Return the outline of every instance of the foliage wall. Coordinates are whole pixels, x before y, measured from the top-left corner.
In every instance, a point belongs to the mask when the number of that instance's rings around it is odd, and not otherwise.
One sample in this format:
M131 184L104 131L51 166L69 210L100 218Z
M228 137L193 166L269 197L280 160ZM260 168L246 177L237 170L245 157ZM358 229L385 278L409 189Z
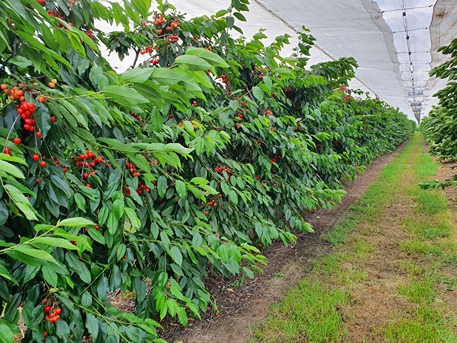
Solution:
M439 66L435 67L431 72L431 75L448 81L445 87L434 95L439 98L439 105L433 108L427 117L422 120L421 128L430 146L431 153L438 156L442 160L457 161L457 82L456 84L457 74L456 68L457 60L457 39L454 39L448 46L444 46L439 49L442 53L449 56L448 60ZM454 175L453 179L443 183L430 183L424 186L433 186L446 187L452 185L457 185L456 176Z

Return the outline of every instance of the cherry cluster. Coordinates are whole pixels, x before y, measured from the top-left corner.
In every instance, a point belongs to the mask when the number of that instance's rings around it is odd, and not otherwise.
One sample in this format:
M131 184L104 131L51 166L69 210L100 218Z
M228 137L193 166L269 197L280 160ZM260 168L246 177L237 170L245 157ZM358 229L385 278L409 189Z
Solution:
M145 119L140 117L137 113L133 112L130 112L129 114L138 121L141 121L143 124L144 126L145 120Z
M170 42L175 43L179 40L179 37L175 35L170 35L169 37L168 35L168 40L169 38Z
M94 153L90 150L86 150L85 154L81 154L78 156L71 156L71 158L75 164L76 167L84 167L86 168L91 167L91 168L95 167L99 164L100 164L104 161L104 157L101 155L97 158Z
M223 175L224 175L224 172L228 174L228 175L232 174L232 170L230 168L223 166L217 166L219 167L215 167L215 170L218 174Z
M152 58L154 59L149 60L150 64L153 66L159 65L160 61L160 58L158 57L156 58Z
M50 304L48 298L47 300L46 298L42 300L42 302L45 306L44 305L45 318L47 318L48 319L50 323L55 323L60 319L61 309L59 306L55 306L54 304Z
M163 25L166 21L166 19L161 15L157 15L157 13L155 12L153 24L157 26Z
M36 110L34 103L30 102L24 102L26 101L22 102L20 106L18 106L17 111L18 115L20 115L23 120L24 124L23 126L24 130L32 132L35 131L35 127L36 123L35 119L33 119L33 116ZM38 138L41 138L41 134L38 130L36 134Z
M145 46L144 49L140 50L140 54L143 55L148 53L151 54L154 52L154 48L150 46Z
M274 156L269 160L273 163L278 163L276 162L282 158L283 157L279 155L275 155L277 156Z

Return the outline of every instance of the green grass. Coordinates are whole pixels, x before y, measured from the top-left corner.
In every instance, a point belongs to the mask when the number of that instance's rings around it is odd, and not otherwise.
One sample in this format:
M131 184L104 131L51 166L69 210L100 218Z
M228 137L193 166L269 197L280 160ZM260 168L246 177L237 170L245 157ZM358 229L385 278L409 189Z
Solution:
M415 258L410 263L402 265L402 269L410 275L408 283L399 287L398 293L413 303L414 312L410 315L396 318L382 329L382 335L390 342L457 342L457 321L445 317L446 305L437 306L436 302L439 297L439 284L443 285L449 291L454 291L457 281L452 270L450 275L445 272L443 268L451 266L457 266L457 245L447 238L452 236L454 229L446 198L442 191L424 190L415 185L406 192L417 204L414 217L407 218L402 222L415 237L400 242L401 249L411 255L423 255L430 261L424 265ZM414 175L417 182L436 178L438 167L434 162L433 158L423 151L416 155Z
M434 286L436 279L433 275L427 275L424 277L414 277L410 278L409 283L399 288L399 294L406 297L411 301L417 304L432 303L436 295L436 290Z
M323 235L324 240L325 239L333 245L337 245L346 242L348 239L349 235L358 224L359 216L354 213L350 213L339 223L328 233Z
M369 253L375 249L375 247L374 243L368 242L362 238L358 238L353 245L353 252L356 258L361 258L368 257Z
M304 280L298 286L291 289L283 300L272 308L271 314L275 319L267 322L263 330L257 332L256 338L251 342L270 342L274 343L287 342L318 342L339 341L345 337L343 321L341 314L337 308L349 302L349 292L341 290L331 290L326 285L316 281Z
M430 190L419 190L417 197L417 201L422 212L427 215L432 215L447 210L447 199L442 192Z
M422 343L426 342L453 343L457 342L457 336L453 333L449 331L449 326L453 324L444 317L443 313L429 305L420 305L415 311L410 318L398 318L386 326L383 330L382 334L389 342L394 342Z

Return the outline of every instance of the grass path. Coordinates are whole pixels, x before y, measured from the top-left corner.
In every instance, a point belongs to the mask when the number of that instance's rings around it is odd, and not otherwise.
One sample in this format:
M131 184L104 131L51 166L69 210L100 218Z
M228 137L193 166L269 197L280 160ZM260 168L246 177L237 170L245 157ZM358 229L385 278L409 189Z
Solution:
M402 153L384 169L378 182L371 185L362 198L325 238L336 247L331 254L316 261L312 271L298 286L291 289L280 303L274 305L267 321L253 332L251 342L457 342L457 299L455 290L457 282L457 229L455 225L455 209L448 207L445 194L441 191L421 190L417 182L435 179L439 168L428 154L421 135L416 134Z

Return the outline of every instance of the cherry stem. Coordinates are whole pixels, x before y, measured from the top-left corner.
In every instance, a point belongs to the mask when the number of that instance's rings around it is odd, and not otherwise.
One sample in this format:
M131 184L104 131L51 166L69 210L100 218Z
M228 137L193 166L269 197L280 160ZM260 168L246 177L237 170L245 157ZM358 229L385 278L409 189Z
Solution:
M6 148L7 145L11 134L17 121L21 118L19 114L18 114L11 127L9 131L5 140L5 144L3 148L3 149Z

